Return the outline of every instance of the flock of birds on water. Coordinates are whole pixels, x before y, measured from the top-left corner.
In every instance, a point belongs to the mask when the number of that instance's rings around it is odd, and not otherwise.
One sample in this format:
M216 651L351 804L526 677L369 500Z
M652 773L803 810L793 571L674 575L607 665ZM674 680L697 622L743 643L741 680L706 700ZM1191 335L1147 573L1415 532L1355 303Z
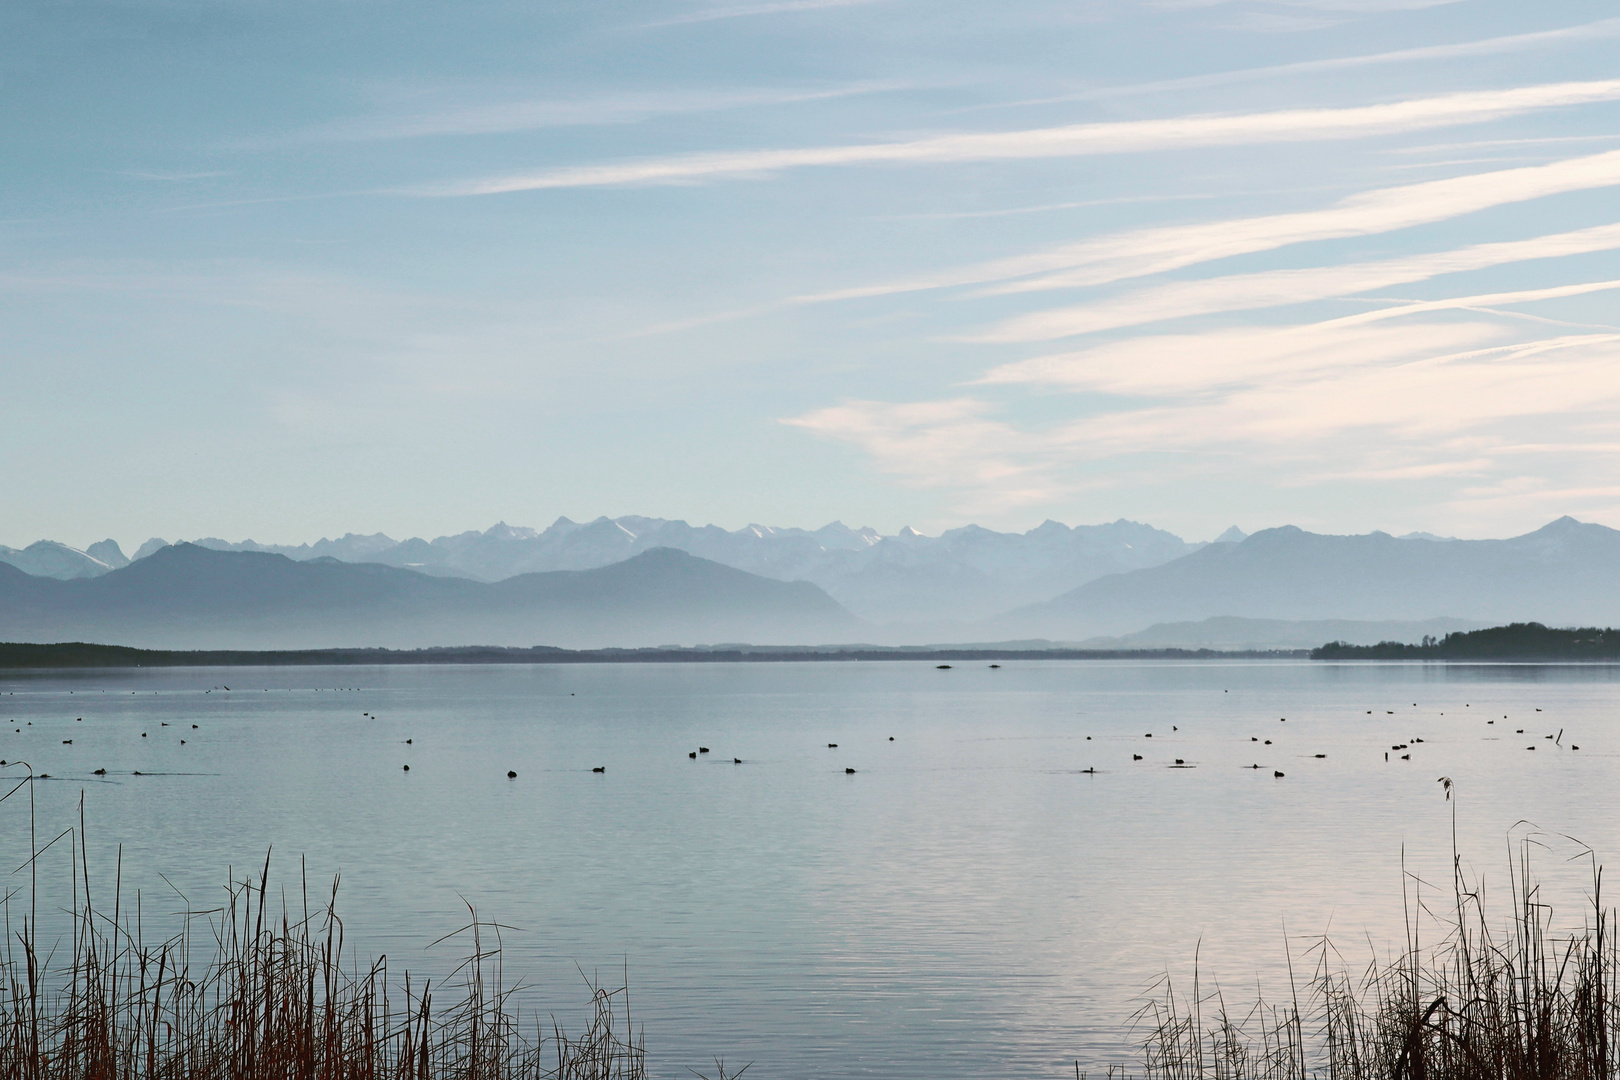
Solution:
M1389 762L1391 752L1399 753L1399 760L1411 761L1411 746L1425 742L1422 737L1413 737L1408 741L1391 745L1388 751L1384 751L1384 761ZM1561 727L1556 734L1544 734L1540 738L1551 742L1556 747L1562 748L1564 731ZM1182 758L1173 758L1173 764L1166 767L1173 769L1190 769L1198 767ZM696 749L688 752L688 758L695 761L702 755L710 755L711 749L706 746L700 746ZM48 773L30 774L27 779L65 779ZM204 695L211 694L216 690L231 692L231 687L222 684L202 691ZM339 687L328 690L333 693L360 692L360 688L348 687ZM1273 739L1263 739L1259 736L1250 736L1250 741L1256 744L1273 745ZM24 764L23 762L0 759L0 768L9 768ZM1078 770L1082 775L1098 775L1100 770L1093 766ZM108 769L98 768L92 772L94 777L103 778L108 776ZM133 770L130 776L161 775L150 771ZM591 772L595 774L605 774L606 768L603 764L591 767ZM369 720L377 720L381 718L367 711L362 711L360 715ZM1281 770L1272 768L1273 778L1282 779L1287 775ZM1145 761L1145 755L1133 752L1131 756L1133 762ZM519 777L516 770L508 769L506 775L509 780L515 780ZM953 670L953 664L936 664L936 670ZM1257 771L1267 768L1255 762L1245 768ZM845 775L854 775L858 771L852 767L844 767ZM61 745L73 746L74 739L61 739ZM743 758L733 757L732 762L735 766L744 764ZM830 742L825 745L830 750L838 749L838 743ZM1314 759L1326 759L1326 753L1313 753ZM1570 742L1568 749L1579 752L1580 746ZM1530 751L1536 751L1539 745L1532 743L1525 748ZM166 728L171 726L169 721L159 721L159 727ZM409 763L402 765L402 771L407 773L412 769ZM414 745L414 738L405 738L404 745ZM1527 733L1525 728L1517 728L1514 733L1521 735ZM189 726L192 731L199 731L199 724L193 723ZM1496 718L1486 720L1487 726L1497 724ZM17 734L24 734L23 727L16 727L13 731ZM182 738L178 740L181 747L187 745L188 739ZM992 663L987 666L991 669L999 669L1001 664ZM1152 740L1153 732L1147 732L1141 737ZM1385 715L1395 716L1394 710L1384 710ZM1171 732L1179 732L1179 726L1172 724ZM139 738L148 738L148 732L142 731ZM83 723L83 717L76 717L74 722ZM1365 714L1373 716L1374 710L1368 709ZM281 688L289 692L296 692L294 688ZM1465 703L1463 708L1472 708L1471 703ZM1287 722L1287 717L1280 717L1279 722ZM322 688L314 688L313 692L320 693ZM1536 706L1535 713L1541 713L1542 709ZM1087 735L1085 741L1091 741L1093 736ZM893 736L888 736L888 742L895 741ZM267 694L271 692L268 687L262 691ZM137 696L138 692L131 691L130 696ZM32 727L32 721L28 721L25 726ZM15 696L15 692L8 692L8 696ZM1502 719L1508 719L1508 714L1503 714ZM163 691L151 691L155 695ZM1411 706L1418 707L1415 701ZM102 690L103 696L108 691ZM76 691L69 691L72 696Z

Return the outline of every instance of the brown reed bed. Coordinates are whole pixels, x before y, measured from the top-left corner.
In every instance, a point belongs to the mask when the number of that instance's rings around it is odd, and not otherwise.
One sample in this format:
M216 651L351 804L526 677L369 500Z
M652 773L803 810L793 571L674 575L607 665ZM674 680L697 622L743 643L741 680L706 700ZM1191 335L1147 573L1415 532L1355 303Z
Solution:
M439 985L392 972L385 957L368 964L344 960L344 928L336 906L338 881L312 905L302 872L295 902L270 892L270 864L229 884L220 907L181 912L173 934L149 939L141 901L125 903L116 869L105 898L92 876L78 824L43 846L33 840L27 887L0 900L6 943L0 950L0 1080L647 1080L645 1037L632 1021L628 988L589 981L589 1019L574 1033L551 1018L520 1019L500 961L502 925L480 919L470 905L467 923L438 942L460 942L464 958ZM1488 917L1483 889L1467 881L1454 846L1450 890L1408 891L1407 938L1398 956L1353 969L1325 937L1298 960L1307 973L1295 983L1296 958L1288 955L1289 997L1233 1010L1220 989L1204 992L1195 970L1190 994L1166 981L1137 1016L1144 1052L1137 1069L1109 1069L1109 1080L1514 1080L1615 1080L1620 1074L1616 1043L1620 958L1602 897L1602 870L1591 857L1584 916L1575 930L1556 931L1552 907L1530 866L1537 842L1525 838L1510 859L1510 912L1504 923ZM40 941L38 856L64 840L71 856L71 900L59 943ZM715 1080L732 1080L743 1072L715 1061ZM1442 931L1430 945L1419 941L1436 924Z
M1356 972L1325 936L1299 959L1308 974L1295 982L1295 957L1288 957L1289 995L1285 1001L1254 1000L1239 1011L1230 1008L1222 991L1203 992L1195 973L1190 995L1179 992L1167 979L1137 1017L1144 1033L1143 1080L1611 1080L1619 1075L1617 984L1620 962L1602 892L1602 871L1589 849L1576 855L1588 865L1584 913L1578 928L1560 931L1530 860L1546 846L1528 836L1508 850L1510 910L1501 923L1489 917L1482 887L1466 878L1453 840L1451 887L1429 888L1433 901L1423 899L1423 882L1409 874L1405 891L1407 939L1394 959L1370 960ZM1419 940L1432 929L1437 935L1430 945Z
M628 989L586 980L591 1002L583 1028L571 1032L553 1018L520 1019L501 962L501 925L480 919L470 905L468 923L439 941L462 945L462 960L439 985L391 971L385 957L368 964L345 959L344 925L336 909L338 882L312 905L302 872L296 901L271 893L269 857L255 875L230 880L222 905L200 911L187 904L168 936L149 937L151 918L121 894L121 856L110 886L96 882L84 850L82 800L79 825L43 845L32 840L27 884L0 899L6 942L0 950L0 1080L645 1080L648 1074L644 1036L633 1023ZM53 923L48 944L40 931L39 855L61 842L71 854L71 907ZM716 1060L717 1080L740 1076ZM0 798L22 791L25 779Z

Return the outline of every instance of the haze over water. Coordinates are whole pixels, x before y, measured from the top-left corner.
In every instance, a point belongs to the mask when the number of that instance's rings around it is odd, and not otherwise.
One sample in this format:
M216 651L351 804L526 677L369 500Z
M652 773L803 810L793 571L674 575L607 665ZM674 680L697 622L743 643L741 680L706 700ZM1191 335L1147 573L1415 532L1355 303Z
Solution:
M1353 968L1402 940L1402 862L1440 890L1448 886L1451 813L1436 778L1454 778L1463 862L1484 875L1492 910L1507 914L1506 841L1537 827L1578 837L1604 858L1620 852L1620 735L1611 710L1620 670L1603 666L1115 662L980 663L851 663L216 669L0 674L0 757L53 775L33 787L40 844L75 822L82 791L95 884L107 896L120 844L126 898L139 888L149 928L182 906L159 872L202 908L216 904L228 871L254 873L272 848L272 876L295 898L302 855L316 897L336 872L350 949L423 974L448 971L462 947L426 944L466 922L465 902L503 924L507 978L522 977L521 1005L578 1025L586 995L575 964L615 985L626 968L657 1076L682 1076L719 1056L759 1077L1049 1077L1137 1061L1128 1021L1160 974L1220 980L1232 1002L1286 983L1285 940L1298 966L1311 938L1329 929ZM0 854L8 892L27 883L28 802L0 803ZM1558 921L1579 924L1584 864L1563 861L1579 849L1559 840L1536 863L1564 901ZM39 861L51 902L66 901L66 842Z

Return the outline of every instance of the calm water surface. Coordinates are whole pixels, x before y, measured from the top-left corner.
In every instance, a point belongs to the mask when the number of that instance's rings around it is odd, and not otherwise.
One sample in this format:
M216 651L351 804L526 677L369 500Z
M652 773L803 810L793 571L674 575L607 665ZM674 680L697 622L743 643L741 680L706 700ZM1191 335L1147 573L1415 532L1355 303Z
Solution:
M506 972L524 976L523 1007L578 1022L585 997L576 965L616 983L626 966L658 1076L754 1061L751 1078L1056 1077L1136 1060L1128 1020L1157 976L1199 973L1235 989L1277 984L1288 955L1328 930L1351 951L1400 942L1402 868L1447 883L1452 815L1436 778L1456 781L1460 846L1470 867L1504 887L1509 836L1569 833L1611 858L1620 852L1620 670L1606 667L1054 662L1003 665L918 663L225 669L0 674L0 757L53 775L33 788L41 841L75 823L82 792L93 868L108 880L121 844L126 895L139 889L149 924L184 906L159 872L201 908L272 849L272 876L296 889L300 856L314 879L339 873L350 946L416 972L444 971L455 957L428 942L466 921L465 901L506 925ZM29 851L29 804L17 796L0 805L0 872L15 889ZM1548 840L1547 873L1578 898L1571 841ZM42 879L66 883L66 843L41 858Z

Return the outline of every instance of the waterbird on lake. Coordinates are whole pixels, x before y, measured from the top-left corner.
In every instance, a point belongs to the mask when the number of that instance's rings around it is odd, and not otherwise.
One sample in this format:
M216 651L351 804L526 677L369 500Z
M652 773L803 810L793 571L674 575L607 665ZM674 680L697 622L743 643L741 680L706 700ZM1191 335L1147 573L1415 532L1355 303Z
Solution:
M101 768L94 771L94 775L102 776L107 774L107 770L105 768Z
M847 775L851 774L855 774L856 770L851 767L846 767L845 772Z
M1285 774L1283 772L1274 770L1274 778L1283 778Z
M403 766L403 771L407 771L406 772L410 771L410 766L407 764Z
M409 738L405 741L407 745L413 744L413 739Z
M999 669L1001 665L997 663L993 663L988 666L992 669Z
M601 774L605 773L605 766L598 766L591 769L593 773Z
M1174 763L1177 765L1181 765L1185 764L1184 759L1176 758Z
M700 746L698 753L709 753L710 751L709 747L704 747Z
M936 665L936 669L941 670L950 670L952 665L946 664L940 664Z
M1313 755L1316 759L1325 759L1326 755L1321 753Z
M1143 760L1143 756L1139 754L1133 754L1131 758L1135 761Z
M1089 767L1079 771L1083 774L1091 775L1095 775L1097 771L1094 767Z
M1411 755L1409 753L1401 755L1401 760L1410 760Z
M689 758L695 760L697 756L696 752L689 752Z
M513 770L509 770L507 774L508 779L516 779L517 773Z
M895 741L893 736L889 736L891 737L888 737L888 741Z
M837 748L839 744L835 743L828 743L827 746L829 748Z
M734 757L733 762L735 764L742 764L742 759Z
M72 740L62 740L62 745L72 745Z

